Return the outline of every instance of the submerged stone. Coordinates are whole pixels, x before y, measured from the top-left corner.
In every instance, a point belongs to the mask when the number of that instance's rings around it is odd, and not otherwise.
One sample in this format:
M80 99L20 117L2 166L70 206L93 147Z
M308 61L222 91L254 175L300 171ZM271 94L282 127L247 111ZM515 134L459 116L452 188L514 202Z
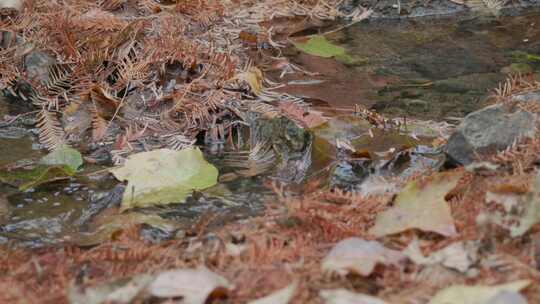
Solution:
M536 127L536 115L519 109L508 109L508 105L498 104L481 109L466 116L449 139L446 148L446 152L450 159L460 164L465 165L469 164L479 156L503 150L522 138L531 138L535 136L537 132Z

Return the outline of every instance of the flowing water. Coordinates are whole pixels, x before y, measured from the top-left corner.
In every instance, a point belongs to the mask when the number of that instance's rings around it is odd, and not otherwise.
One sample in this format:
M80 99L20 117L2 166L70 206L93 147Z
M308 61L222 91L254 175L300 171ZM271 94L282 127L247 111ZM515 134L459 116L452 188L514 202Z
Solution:
M318 130L308 144L311 168L305 172L303 182L313 177L327 179L327 184L353 189L373 172L391 171L396 174L412 174L410 169L421 159L431 167L438 163L437 157L426 156L434 151L420 144L421 139L398 135L380 134L378 143L365 136L369 128L364 121L351 115L353 106L358 104L389 116L440 121L457 119L483 106L487 93L512 72L537 73L540 69L540 14L524 16L495 18L483 16L466 16L457 18L377 21L359 24L329 35L328 39L346 48L348 54L355 59L353 64L345 64L333 59L324 59L304 54L292 49L285 52L295 64L318 75L286 75L279 80L289 84L280 90L306 98L328 115L335 116L328 125ZM0 243L13 242L30 246L68 242L92 245L102 237L91 233L91 220L110 208L116 208L118 201L118 183L109 175L103 173L103 167L85 165L84 170L72 178L59 181L22 192L7 185L0 185ZM165 207L145 209L141 214L157 214L175 228L170 231L187 228L201 214L219 214L217 223L244 218L260 212L264 207L264 202L276 198L266 183L275 173L255 169L251 171L231 165L230 159L238 152L213 152L206 148L207 158L219 168L222 182L212 189L193 194L185 204L173 204ZM45 153L36 144L35 135L23 125L14 123L0 127L0 167L30 159L37 159ZM376 165L374 160L343 161L333 143L339 138L349 141L361 152L374 154L396 147L413 150ZM162 223L136 218L140 222L155 225L164 229L148 230L151 238L159 239L172 236ZM6 100L0 100L0 113L2 117L10 112ZM292 162L280 167L296 167L298 163ZM109 225L113 220L106 220L101 224Z

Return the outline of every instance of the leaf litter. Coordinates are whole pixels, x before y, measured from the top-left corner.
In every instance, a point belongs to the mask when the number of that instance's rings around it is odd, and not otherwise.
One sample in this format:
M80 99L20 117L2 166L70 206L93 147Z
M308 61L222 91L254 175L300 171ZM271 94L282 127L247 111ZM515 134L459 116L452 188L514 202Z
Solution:
M279 196L260 217L226 225L208 234L204 232L158 244L149 243L140 238L141 221L127 221L103 242L88 248L73 247L45 248L38 252L26 249L1 249L7 253L0 255L0 303L37 302L66 303L68 286L93 293L92 288L104 288L88 298L87 302L133 301L146 292L161 297L179 297L189 303L203 303L227 295L233 303L242 303L266 297L296 303L326 302L331 303L412 303L462 303L471 299L481 303L511 299L522 301L524 296L532 303L538 302L538 269L530 254L533 248L528 238L538 238L536 209L527 207L516 217L492 222L476 220L482 212L494 212L493 207L485 200L486 192L499 178L474 171L463 174L458 171L447 173L426 173L422 176L413 176L394 184L391 191L382 191L364 195L321 186L300 196L289 196L284 186L272 185ZM95 140L107 137L105 130L117 123L124 132L106 139L115 145L115 162L128 164L130 156L147 149L140 141L153 132L169 135L167 130L206 130L214 128L215 117L236 117L227 102L238 102L242 95L252 98L266 93L262 70L247 69L250 74L234 78L246 70L239 62L246 63L246 54L230 52L231 58L207 48L194 29L207 29L228 38L218 42L218 47L224 47L240 33L257 30L269 11L278 16L308 15L315 18L334 19L339 16L338 1L328 1L327 5L316 5L311 1L302 1L302 7L290 1L261 1L224 13L221 6L208 1L180 2L168 5L151 1L126 1L100 2L95 5L96 13L88 13L86 5L78 3L73 13L84 31L97 31L101 41L87 40L90 33L54 32L58 29L76 28L68 19L50 13L63 10L52 2L34 1L24 9L39 11L44 18L34 20L46 30L24 32L30 36L50 33L45 44L88 70L79 71L75 90L57 94L62 85L49 83L46 89L40 86L34 100L39 106L40 140L53 151L64 144L65 136L53 109L72 100L93 100L92 125ZM507 179L508 188L526 172L534 171L540 141L536 140L505 152L490 160ZM181 62L184 72L167 85L172 91L155 88L149 99L135 100L152 76L150 63L131 57L147 44L158 50L152 56L166 58L158 64L165 67L172 62ZM368 279L356 276L328 277L322 267L333 247L352 255L354 263L334 268L342 272L370 275ZM104 57L113 59L116 70L124 71L111 83L101 79L87 82L94 74L94 61ZM423 278L421 269L440 265L457 270L456 275L445 281L436 280L437 272ZM477 261L467 246L471 240L480 240L478 272L469 278L462 273ZM186 189L211 187L218 173L204 165L211 178L202 178L203 184L182 186L182 192L175 199L183 197ZM174 146L189 149L199 131L180 133ZM132 8L146 19L131 22L112 13ZM536 192L528 188L511 206L536 206L523 194ZM2 78L17 75L16 64L2 64ZM189 43L185 45L184 20L197 23L197 27L190 27ZM412 263L405 268L388 266L407 255ZM116 50L106 55L87 47L93 45ZM232 251L222 244L229 239L243 249ZM147 16L154 14L166 21L149 24ZM540 88L538 84L524 85L512 80L512 87ZM157 110L148 116L137 105ZM162 35L140 38L159 28ZM283 288L283 282L299 282L299 286ZM342 50L326 46L323 55ZM107 22L92 21L84 25L83 20L97 17ZM236 24L244 28L231 30L224 24ZM137 88L131 97L124 94L132 86ZM50 20L72 26L50 26ZM256 35L257 45L264 37L264 31ZM508 231L501 231L499 226L507 228L515 239L508 238ZM106 287L111 278L125 278L119 280ZM154 117L165 117L166 123L156 121ZM421 238L422 250L413 242ZM181 21L171 16L173 12L182 16ZM200 62L208 69L197 71ZM355 246L342 246L352 239ZM266 43L277 46L269 36ZM165 144L159 143L151 148L163 148ZM197 52L206 52L208 56L196 56ZM2 80L1 85L3 90L9 82ZM491 196L489 201L499 200L498 196ZM513 91L508 85L503 92ZM221 26L207 27L215 22ZM362 256L364 265L356 260ZM498 168L513 168L509 172ZM391 197L401 187L396 198ZM155 201L169 202L169 198Z

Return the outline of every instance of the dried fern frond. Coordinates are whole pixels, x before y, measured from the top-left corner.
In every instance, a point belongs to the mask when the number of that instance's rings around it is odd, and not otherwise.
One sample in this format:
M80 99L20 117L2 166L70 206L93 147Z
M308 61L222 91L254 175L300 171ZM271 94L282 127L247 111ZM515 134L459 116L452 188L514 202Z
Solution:
M38 120L37 125L39 133L39 139L42 144L48 149L53 150L59 147L65 143L65 134L63 129L55 113L50 111L44 106L38 113Z
M506 4L509 0L469 0L464 2L466 6L468 6L472 10L481 13L490 15L499 16L502 9Z

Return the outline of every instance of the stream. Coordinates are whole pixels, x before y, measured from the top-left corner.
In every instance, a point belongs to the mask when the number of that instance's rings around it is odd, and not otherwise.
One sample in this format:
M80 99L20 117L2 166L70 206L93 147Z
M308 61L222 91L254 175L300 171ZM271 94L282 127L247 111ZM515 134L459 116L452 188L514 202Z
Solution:
M444 165L444 157L435 141L465 115L486 105L488 93L512 73L540 73L540 14L503 17L473 16L394 20L374 20L361 23L327 35L329 41L344 48L354 61L344 63L332 58L321 58L303 53L292 47L283 52L295 65L311 73L269 74L274 80L286 84L275 91L302 97L325 116L328 122L313 129L298 151L299 157L281 156L280 165L260 167L241 164L250 152L201 147L207 159L220 170L220 183L210 189L194 193L183 203L132 211L130 216L109 215L106 209L118 207L118 183L102 166L87 164L73 177L22 191L6 184L0 184L0 243L36 247L59 244L94 245L108 239L111 231L127 223L145 223L142 235L152 241L160 241L188 231L200 215L213 216L213 226L259 214L265 209L265 202L278 200L269 185L273 180L289 185L293 194L302 192L302 186L315 181L323 187L360 191L369 191L375 177L402 178ZM36 132L21 120L0 128L0 167L19 165L47 154L37 143ZM409 126L397 132L376 129L355 111L355 106L382 114L386 117L410 120ZM273 141L275 153L290 153L290 135L283 142ZM3 98L0 102L0 117L13 114L13 102ZM291 130L281 125L277 130ZM282 135L261 134L269 137Z

